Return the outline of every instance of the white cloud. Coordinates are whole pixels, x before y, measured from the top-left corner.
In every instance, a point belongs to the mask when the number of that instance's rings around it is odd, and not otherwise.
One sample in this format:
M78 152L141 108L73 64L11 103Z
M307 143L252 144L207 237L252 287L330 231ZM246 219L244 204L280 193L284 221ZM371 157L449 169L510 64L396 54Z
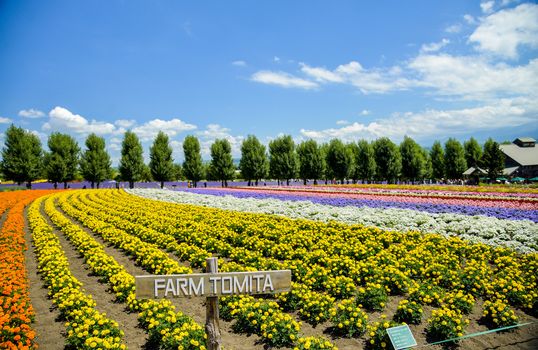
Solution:
M230 143L232 151L232 156L236 158L240 157L240 150L241 144L244 138L243 136L233 136L230 132L231 130L218 124L208 124L206 129L198 132L195 134L199 137L201 146L201 152L204 159L210 159L210 148L216 139L226 139Z
M333 82L340 83L344 81L344 78L338 74L321 67L311 67L303 63L300 63L302 72L320 82Z
M363 109L365 110L362 110L360 114L363 116L366 116L371 114L371 111L369 110Z
M0 124L7 124L12 122L13 121L9 118L4 117L0 117Z
M397 90L405 90L420 83L410 80L402 76L402 70L399 66L395 66L388 68L384 68L364 69L360 63L356 61L352 61L346 64L340 65L332 71L322 67L312 67L302 63L302 71L310 77L315 79L321 83L329 82L350 84L356 87L364 94L375 93L385 93Z
M114 122L115 125L121 128L123 128L127 129L131 127L136 124L136 121L134 120L119 119Z
M464 15L459 25L463 28L476 27L466 44L468 49L475 45L478 50L471 54L454 55L438 51L452 42L446 38L440 38L439 42L424 44L416 56L393 66L385 67L364 67L356 60L331 68L300 63L300 75L294 76L284 72L267 72L285 80L291 78L312 84L310 88L333 84L343 84L355 87L364 94L379 94L420 88L426 95L445 102L445 107L405 113L396 113L383 119L361 118L364 122L350 123L344 120L337 120L336 127L322 130L301 130L301 137L327 140L336 137L350 140L363 137L373 139L383 135L398 139L407 134L418 138L442 135L461 134L520 126L535 125L538 121L538 58L532 58L526 62L516 63L503 60L518 57L518 50L522 47L538 48L538 5L528 3L509 9L503 9L491 14L476 18L468 14ZM288 87L293 84L272 77L273 81L267 83ZM493 10L499 3L492 3L484 6L485 11ZM368 110L360 112L362 116L370 115ZM458 38L449 37L458 44Z
M357 122L340 128L333 128L321 130L311 130L301 129L301 134L306 137L315 139L319 141L327 141L333 138L339 138L346 142L353 141L363 138L371 140L384 136L391 138L395 142L401 141L406 134L419 140L430 137L439 137L439 135L448 135L467 134L479 131L484 131L503 128L536 124L536 113L538 113L538 103L535 99L519 98L516 99L502 99L491 104L470 108L447 110L430 109L417 113L410 112L404 113L396 113L389 117L373 121L367 124Z
M444 54L440 55L420 55L410 62L409 67L419 73L420 78L423 85L434 89L436 94L454 96L469 99L481 100L496 97L533 94L538 90L538 59L531 60L528 65L512 67L502 63L492 64L480 57L470 56L452 56Z
M471 15L469 14L465 14L463 17L467 24L472 25L478 24L475 18Z
M502 0L501 2L501 6L503 7L515 2L517 2L520 0Z
M480 3L480 7L483 13L488 14L492 12L493 12L493 6L495 5L495 1L485 1Z
M40 132L35 130L29 130L27 129L25 130L31 133L39 138L41 142L43 147L45 147L48 139L48 135L45 133Z
M455 33L459 33L462 29L462 28L461 24L453 24L455 25L451 25L445 28L445 32L453 34Z
M443 38L440 42L427 44L423 44L421 48L421 52L434 52L438 51L450 43L450 40Z
M197 133L199 135L206 138L216 139L219 138L225 138L230 135L230 133L229 135L230 130L229 128L223 127L218 124L209 124L206 129Z
M117 152L121 151L121 143L111 143L108 145L108 149L112 151Z
M45 113L39 110L35 109L31 108L33 109L23 110L19 111L18 114L20 117L29 118L40 118L45 117Z
M132 131L143 141L147 141L151 140L155 138L159 131L166 133L169 137L173 137L182 132L197 129L196 125L186 123L179 119L173 118L175 119L167 120L155 119L148 122L142 125L135 127Z
M193 35L192 26L190 22L191 21L185 21L183 24L183 29L187 36L192 37Z
M170 145L172 149L172 155L175 163L180 163L184 160L183 145L183 141L171 140Z
M114 125L110 123L97 121L93 120L89 121L81 115L74 114L67 109L59 106L57 106L49 112L49 118L48 122L44 123L42 127L43 131L51 131L72 132L83 135L94 133L99 135L112 134L116 129Z
M528 46L532 48L538 48L538 4L525 3L520 5L515 8L502 10L485 18L469 38L469 42L477 44L476 48L480 51L491 53L500 57L515 59L518 58L518 48L521 46Z
M506 97L525 96L538 91L538 59L530 60L527 64L517 65L511 65L501 62L492 61L488 55L476 55L458 56L434 53L450 42L447 38L439 42L422 46L421 52L415 57L399 66L366 69L359 62L355 61L340 65L333 70L322 67L316 67L301 63L301 72L309 79L292 78L318 86L330 83L335 84L346 84L356 87L364 94L376 93L380 94L417 88L427 88L430 94L444 96L449 96L465 100L472 100L484 102L489 99ZM285 80L281 81L271 76L272 80L259 78L265 82L288 87L292 84L285 79L290 77L283 73L278 73L278 77Z
M279 61L280 63L280 58L278 56L274 56L273 61L278 63Z
M337 67L336 71L339 73L344 75L349 82L360 90L363 94L374 93L385 93L397 90L406 90L419 83L402 76L402 69L398 66L394 66L390 68L382 69L384 68L365 69L357 62L352 61L350 63Z
M247 65L247 63L245 61L241 60L237 60L232 62L232 65L237 66L243 67Z
M318 84L314 82L296 77L290 74L283 72L259 71L252 75L251 80L256 82L290 88L314 89L314 88L318 87Z

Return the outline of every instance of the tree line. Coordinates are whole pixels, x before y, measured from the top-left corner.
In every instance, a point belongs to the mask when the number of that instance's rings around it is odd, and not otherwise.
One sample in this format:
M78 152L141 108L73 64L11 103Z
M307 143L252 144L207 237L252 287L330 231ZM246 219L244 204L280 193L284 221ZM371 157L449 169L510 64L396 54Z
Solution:
M451 137L443 145L437 140L428 151L408 136L398 145L385 136L370 142L363 140L347 143L335 138L327 143L319 143L312 139L295 144L291 136L285 135L270 141L267 147L260 142L256 136L250 135L242 142L239 165L237 170L233 162L231 145L227 139L216 139L210 147L211 160L207 163L202 162L200 143L196 136L188 135L183 142L184 162L180 164L174 163L169 137L160 131L151 144L149 165L144 163L142 143L133 131L125 132L122 143L120 163L115 176L104 139L92 133L85 139L85 149L81 150L75 139L69 135L54 131L48 138L48 151L44 151L38 136L12 124L7 131L0 164L0 170L4 179L26 184L30 188L33 181L44 177L56 186L62 182L65 189L70 181L81 179L89 181L92 188L110 178L128 182L131 189L136 181L158 181L162 188L165 181L184 179L191 181L194 187L203 179L220 181L223 187L227 186L229 181L237 177L247 180L249 185L258 185L260 180L270 178L289 185L291 179L301 179L305 184L311 179L315 185L320 181L347 181L367 183L377 181L406 181L413 182L427 180L461 179L467 167L479 167L485 170L491 180L501 174L504 167L504 156L497 142L489 138L483 147L472 137L463 144Z

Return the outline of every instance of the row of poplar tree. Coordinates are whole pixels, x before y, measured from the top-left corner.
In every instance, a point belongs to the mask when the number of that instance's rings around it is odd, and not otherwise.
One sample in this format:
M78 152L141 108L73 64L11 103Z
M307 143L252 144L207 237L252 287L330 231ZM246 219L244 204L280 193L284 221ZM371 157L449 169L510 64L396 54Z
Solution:
M217 139L211 146L211 162L203 164L199 140L194 136L187 136L183 141L184 164L174 164L169 138L165 133L159 132L150 148L150 165L144 165L142 145L136 134L128 130L123 137L117 180L127 181L132 189L136 181L145 180L159 181L162 187L165 181L184 179L191 180L195 188L201 179L220 180L223 186L236 177L236 170L240 170L240 178L247 180L249 185L257 185L259 180L270 178L289 185L291 179L313 180L315 185L318 180L346 180L367 182L376 181L417 181L427 179L460 179L467 168L472 166L484 168L493 180L501 173L504 166L504 156L496 142L489 138L482 148L475 139L471 138L463 144L452 138L448 139L443 146L437 140L430 150L426 150L409 137L405 137L399 146L384 136L372 142L364 140L345 144L339 138L320 144L313 140L304 141L296 145L290 135L281 136L269 142L268 149L254 136L250 135L242 142L239 169L234 166L230 142L225 139ZM85 142L85 150L81 150L75 139L69 135L56 132L49 136L47 144L49 151L44 153L38 136L12 124L7 130L0 168L4 179L27 184L28 188L35 179L45 178L57 185L62 182L66 188L69 182L81 177L90 182L92 188L113 177L110 157L106 150L104 138L90 133Z

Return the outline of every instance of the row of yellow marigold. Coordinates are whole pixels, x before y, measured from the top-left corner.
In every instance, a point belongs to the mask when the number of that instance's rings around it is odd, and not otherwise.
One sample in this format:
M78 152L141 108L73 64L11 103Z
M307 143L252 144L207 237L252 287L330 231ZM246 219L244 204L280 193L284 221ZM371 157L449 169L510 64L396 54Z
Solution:
M233 313L234 318L238 319L244 317L252 322L249 331L257 333L267 343L274 346L293 345L293 344L302 347L298 333L300 329L300 324L289 315L282 311L276 303L269 303L265 301L257 300L251 297L245 297L240 307L235 309ZM137 237L133 237L133 239L141 238L154 242L159 242L158 246L171 250L173 242L158 236L152 236L155 232L142 227L137 228L133 226L126 220L121 221L119 216L106 214L102 212L93 211L86 207L81 210L76 206L80 204L75 196L65 196L57 201L65 212L107 240L114 234L108 234L106 230L111 230L110 222L97 223L104 215L108 215L109 219L114 221L114 229L117 230L116 236L126 234L127 230ZM315 341L312 337L311 343L319 344L325 348L328 340L320 338ZM184 247L183 253L191 251L195 254L200 250ZM251 316L247 317L250 313L254 313L265 320L260 321ZM167 264L174 260L164 257L162 261ZM226 264L221 261L222 270L225 271L227 268ZM262 305L262 309L252 306L258 304ZM270 316L263 314L271 309ZM236 329L241 331L241 327L237 324ZM206 257L211 255L206 252Z
M440 306L440 311L461 321L452 323L432 315L428 328L431 335L441 338L461 334L466 321L462 318L473 306L475 296L523 308L530 312L536 312L536 282L533 278L537 265L536 254L520 255L507 249L493 248L483 245L472 245L455 238L447 240L437 235L405 234L331 223L326 224L261 215L237 213L199 207L164 203L134 197L118 191L102 191L84 195L80 193L72 195L67 204L81 213L89 213L100 220L171 251L197 266L208 256L215 253L234 261L230 268L263 269L290 268L293 272L294 280L302 284L302 293L295 293L294 307L304 319L313 324L329 319L338 305L332 298L347 300L350 281L359 287L354 302L358 306L373 310L384 308L389 294L408 294L410 302ZM496 317L491 320L492 326L500 325L505 321ZM288 300L280 300L280 306L287 308ZM509 309L510 323L516 321ZM399 320L411 323L399 315ZM282 298L292 299L289 293ZM417 319L417 308L412 318Z

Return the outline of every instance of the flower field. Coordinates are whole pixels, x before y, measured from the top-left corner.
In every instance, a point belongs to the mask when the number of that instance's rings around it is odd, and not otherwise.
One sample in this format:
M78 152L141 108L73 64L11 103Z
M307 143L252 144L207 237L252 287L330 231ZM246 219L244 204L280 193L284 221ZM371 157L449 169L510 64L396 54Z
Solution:
M306 200L316 203L337 206L346 206L367 207L384 209L389 208L407 209L432 213L448 213L470 215L483 215L502 219L538 221L538 197L534 197L530 194L507 194L482 196L459 194L454 196L425 193L414 191L397 191L383 192L339 190L328 188L317 188L311 189L302 187L298 188L265 188L261 189L244 187L239 189L194 189L188 191L194 193L224 195L228 194L240 198L274 198L284 200Z
M316 196L312 196L310 193L293 189L290 191L258 189L192 189L176 192L153 189L139 189L129 190L131 193L150 198L179 203L200 205L236 211L275 214L298 219L309 219L327 222L336 221L348 224L359 224L376 227L384 230L415 231L426 233L437 233L446 236L455 236L475 242L512 248L521 252L535 252L538 248L538 223L528 219L521 219L521 215L505 218L485 215L481 207L478 212L470 206L461 211L449 212L432 212L428 210L384 206L384 202L369 199L367 203L332 194L328 196L317 190ZM536 217L538 208L533 209L513 209L529 217ZM518 196L511 200L516 203Z
M538 284L537 224L534 220L459 213L434 213L409 209L329 205L311 201L273 197L277 195L296 196L300 188L289 191L271 188L265 197L250 197L245 194L265 194L251 189L194 191L140 190L78 190L59 192L24 191L3 194L0 211L7 211L2 227L2 254L15 257L1 265L0 289L2 300L0 339L4 348L36 348L45 337L58 337L59 349L66 345L79 349L110 349L143 348L132 340L138 328L144 335L145 348L166 349L205 349L202 300L137 300L133 274L168 274L202 272L207 257L219 256L219 271L292 270L292 291L275 295L222 297L219 302L224 349L288 348L293 349L378 349L391 348L385 328L408 323L420 344L523 322L535 322L538 311ZM474 343L468 339L463 344L481 344L487 347L523 339L532 345L535 328L527 328ZM24 275L25 221L37 265L39 280L8 277L14 273ZM61 326L60 333L41 334L33 329L32 321L50 310L54 311ZM28 287L32 282L46 287L49 307L33 309ZM486 202L498 197L533 205L533 193L488 192ZM328 191L333 198L366 191L361 187L302 188L305 193ZM373 192L391 191L404 193L406 189L374 188ZM490 230L494 235L489 239L479 230ZM465 190L460 196L482 196ZM18 218L20 224L10 224L10 217ZM368 222L381 215L376 224ZM139 326L126 326L134 320ZM406 222L415 223L405 229Z
M0 348L11 349L27 349L36 347L35 338L35 332L32 328L32 322L34 318L34 311L29 298L28 287L29 282L26 276L24 253L27 244L24 235L24 220L23 213L24 207L36 198L51 192L49 191L26 192L14 192L0 193L0 215L8 211L0 228Z

